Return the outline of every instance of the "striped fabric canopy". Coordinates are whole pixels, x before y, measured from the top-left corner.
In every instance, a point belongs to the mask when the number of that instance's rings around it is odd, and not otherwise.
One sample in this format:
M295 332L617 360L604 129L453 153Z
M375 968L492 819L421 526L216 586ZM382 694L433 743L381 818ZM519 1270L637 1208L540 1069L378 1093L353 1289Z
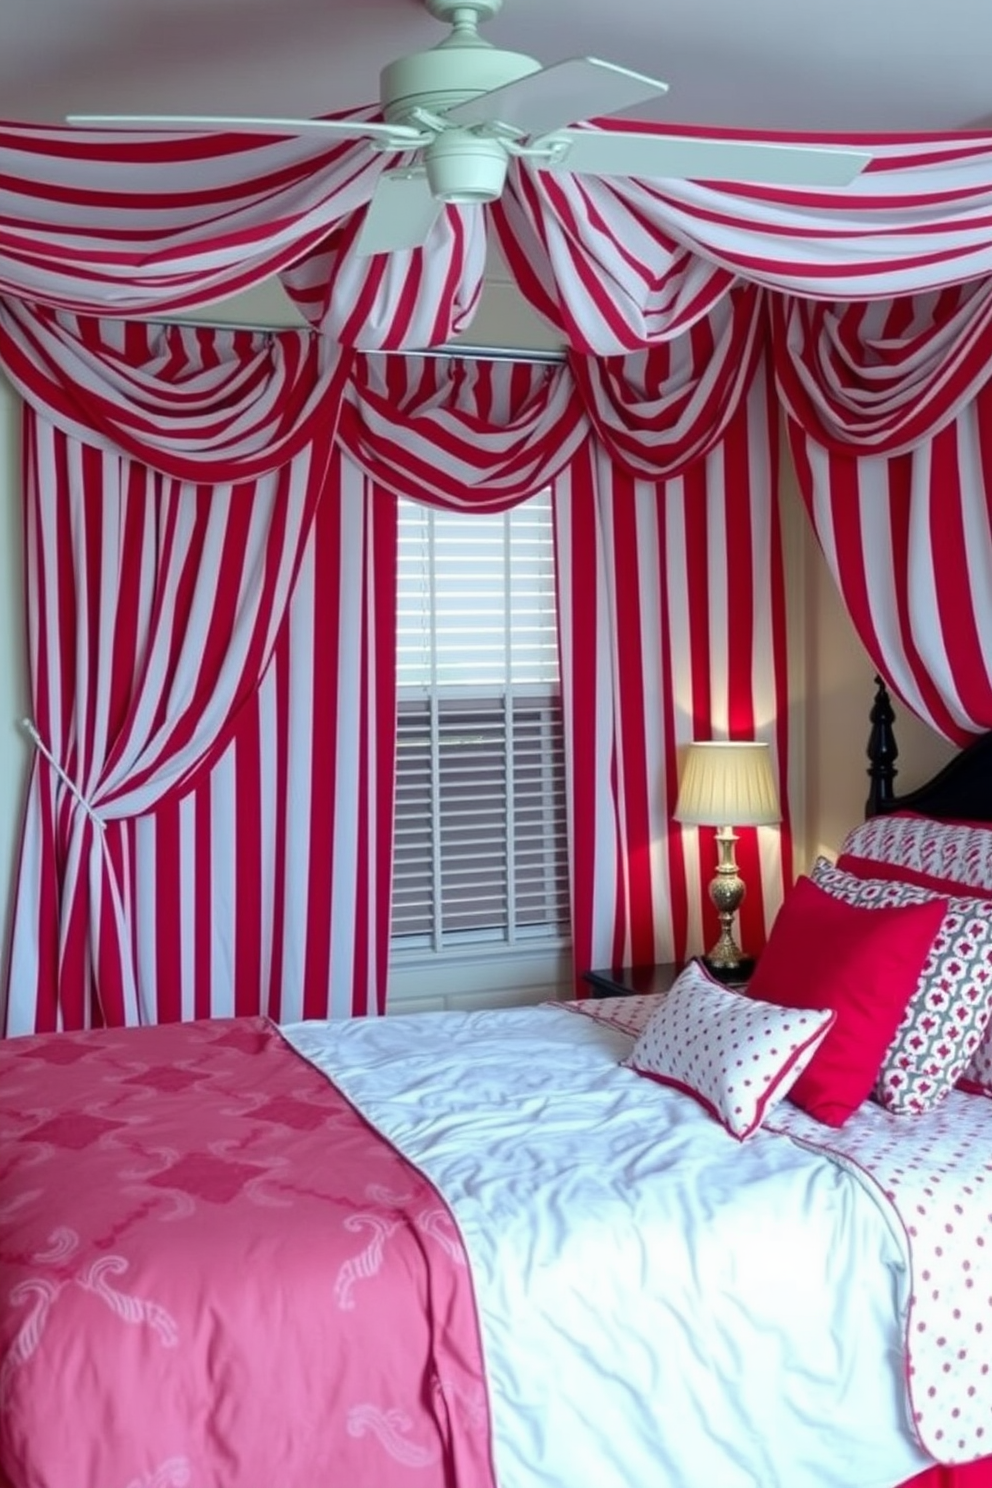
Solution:
M361 216L382 171L400 159L371 152L365 143L220 133L165 135L11 125L0 128L0 293L59 308L116 315L177 313L236 292L277 273L310 320L346 345L395 348L439 343L467 327L480 296L489 219L525 296L580 350L606 356L674 335L706 315L738 275L798 295L845 300L933 289L992 273L992 135L843 140L872 149L875 159L855 183L838 191L595 178L535 170L514 160L504 197L490 208L447 207L425 248L361 259L354 250Z

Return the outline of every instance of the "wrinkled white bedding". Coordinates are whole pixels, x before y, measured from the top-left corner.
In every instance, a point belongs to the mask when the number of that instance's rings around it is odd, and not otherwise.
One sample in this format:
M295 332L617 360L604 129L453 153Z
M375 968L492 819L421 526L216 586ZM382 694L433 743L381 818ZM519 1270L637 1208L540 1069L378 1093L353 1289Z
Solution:
M858 1176L824 1156L766 1132L740 1145L691 1100L618 1066L631 1041L622 1031L550 1007L283 1026L287 1041L334 1081L366 1118L434 1182L457 1218L472 1265L491 1395L499 1488L892 1488L931 1463L913 1439L906 1416L901 1357L907 1292L904 1241Z

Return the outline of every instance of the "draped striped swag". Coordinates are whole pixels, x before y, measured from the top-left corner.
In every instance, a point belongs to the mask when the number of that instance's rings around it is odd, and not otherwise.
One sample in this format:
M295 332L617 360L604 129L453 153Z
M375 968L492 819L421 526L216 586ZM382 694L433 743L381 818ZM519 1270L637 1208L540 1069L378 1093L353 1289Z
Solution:
M790 421L789 435L803 496L824 555L861 639L873 661L915 713L944 736L962 745L992 724L992 386L989 382L951 423L909 452L888 458L824 448Z
M398 496L464 511L501 511L543 488L589 436L589 419L568 367L562 363L410 356L357 356L339 422L339 439L352 458Z
M447 207L423 248L362 258L353 251L363 215L381 173L408 158L370 151L364 141L197 132L174 134L0 124L0 173L7 189L0 233L0 294L54 308L98 315L174 314L250 287L277 273L307 319L337 343L375 350L435 345L467 329L480 297L488 226L492 225L525 295L583 354L617 355L679 334L708 313L740 277L788 294L827 300L912 294L990 275L992 264L992 136L969 132L936 136L831 136L830 142L869 150L873 162L852 184L836 191L570 175L512 160L504 196L490 207ZM597 125L612 133L632 128L668 136L686 132L666 125L612 120ZM369 118L371 106L333 117ZM717 139L727 131L696 128L690 132Z
M992 726L992 682L988 659L992 642L992 433L992 388L988 377L992 346L992 278L870 304L815 305L772 299L772 327L777 386L783 403L800 488L826 559L867 653L901 698L938 732L959 743Z

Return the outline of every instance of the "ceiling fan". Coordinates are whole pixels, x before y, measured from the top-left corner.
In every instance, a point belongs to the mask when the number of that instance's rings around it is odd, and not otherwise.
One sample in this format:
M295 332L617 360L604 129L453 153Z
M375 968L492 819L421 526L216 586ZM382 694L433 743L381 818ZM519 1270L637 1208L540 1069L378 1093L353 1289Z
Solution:
M160 115L70 115L69 124L180 131L199 128L297 135L312 133L364 137L379 151L414 154L413 162L382 174L363 222L356 251L368 255L422 246L445 204L489 203L501 196L511 157L523 157L535 168L597 175L735 181L810 187L839 187L852 181L872 157L864 152L826 146L798 146L758 140L697 138L569 126L609 115L667 93L667 84L598 58L574 58L545 67L525 54L495 48L479 34L479 24L497 14L504 0L423 0L429 13L452 29L433 49L394 60L379 75L383 122Z

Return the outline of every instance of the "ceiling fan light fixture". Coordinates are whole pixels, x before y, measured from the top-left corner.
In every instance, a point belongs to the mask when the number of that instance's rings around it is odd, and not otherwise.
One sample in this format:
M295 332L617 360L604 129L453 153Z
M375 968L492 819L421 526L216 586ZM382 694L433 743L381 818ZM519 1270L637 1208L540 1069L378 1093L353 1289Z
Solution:
M424 151L424 163L431 192L435 198L451 204L477 204L495 201L501 194L505 183L509 157L506 148L498 139L482 136L466 129L449 129L437 136Z

